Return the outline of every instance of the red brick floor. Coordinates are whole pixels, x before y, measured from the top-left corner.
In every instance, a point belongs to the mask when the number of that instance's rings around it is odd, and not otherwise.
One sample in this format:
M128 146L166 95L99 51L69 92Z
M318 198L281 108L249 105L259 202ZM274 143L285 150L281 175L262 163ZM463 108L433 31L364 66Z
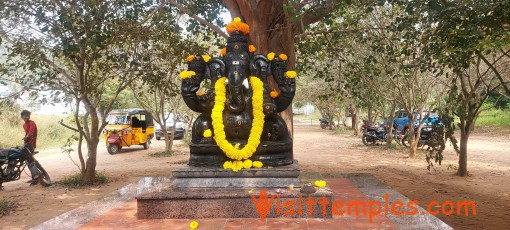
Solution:
M196 220L199 224L198 230L207 229L290 229L376 229L396 229L396 227L387 217L380 215L373 217L371 222L367 216L341 215L343 216L335 215L330 219L283 218L269 218L264 221L258 218L230 219L221 218L211 219L200 219ZM137 203L136 199L132 199L120 207L113 209L101 216L82 226L81 229L185 229L189 229L189 223L194 220L186 219L137 219ZM332 189L334 194L333 200L357 200L369 200L369 198L358 189L347 179L326 179L328 187Z

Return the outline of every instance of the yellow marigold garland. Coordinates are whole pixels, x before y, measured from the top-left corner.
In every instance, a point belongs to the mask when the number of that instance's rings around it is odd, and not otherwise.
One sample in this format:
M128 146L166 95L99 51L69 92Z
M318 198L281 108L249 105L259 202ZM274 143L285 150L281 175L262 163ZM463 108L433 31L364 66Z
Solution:
M254 161L252 164L253 167L256 168L262 168L263 167L263 163L260 161Z
M248 169L252 167L253 162L251 160L247 159L245 160L244 160L243 164L243 168Z
M209 129L208 129L204 131L203 136L207 138L212 136L212 131Z
M260 136L261 136L264 124L263 101L263 84L261 80L255 77L250 77L249 80L250 84L253 89L252 104L254 117L247 144L241 149L236 149L226 138L223 121L223 111L225 107L226 97L225 76L216 81L215 86L216 91L215 102L211 115L212 119L212 123L215 133L214 139L221 150L231 159L240 161L241 160L247 159L253 155L260 143Z
M195 75L197 74L193 71L182 71L180 74L181 79L185 79L190 78Z
M209 60L212 58L208 55L203 55L202 57L203 59L206 63L210 61Z
M296 71L288 71L285 73L287 77L292 79L296 78L297 74Z
M276 53L272 52L268 54L267 57L271 62L274 58L275 56L275 54Z

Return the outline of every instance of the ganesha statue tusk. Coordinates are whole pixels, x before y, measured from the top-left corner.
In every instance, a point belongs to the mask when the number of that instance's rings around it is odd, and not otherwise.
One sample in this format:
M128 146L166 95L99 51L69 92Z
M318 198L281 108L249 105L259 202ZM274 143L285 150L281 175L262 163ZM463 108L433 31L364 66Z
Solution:
M295 94L295 71L287 71L287 56L283 54L277 55L271 53L266 56L254 53L256 48L248 43L248 36L249 26L238 18L227 25L228 38L226 47L222 51L222 58L212 58L206 55L191 55L187 58L188 64L188 70L181 73L182 82L181 93L187 106L194 111L201 113L195 121L192 128L192 138L190 146L190 157L189 166L206 166L221 167L231 160L239 162L245 161L250 168L253 162L262 162L254 165L275 166L289 165L293 163L292 139L289 135L285 121L277 113L286 110L291 103ZM210 87L206 92L199 91L202 82L207 79L211 82ZM272 89L268 83L270 75L275 79L276 87Z

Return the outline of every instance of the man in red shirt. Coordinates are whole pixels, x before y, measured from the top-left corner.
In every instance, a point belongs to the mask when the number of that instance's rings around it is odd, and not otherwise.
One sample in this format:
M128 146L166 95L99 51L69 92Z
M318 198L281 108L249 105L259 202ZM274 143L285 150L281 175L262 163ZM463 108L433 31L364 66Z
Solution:
M21 113L21 117L25 122L23 126L26 135L23 139L26 144L25 146L29 152L23 150L23 158L28 162L28 167L32 175L32 179L26 183L37 184L39 178L41 174L34 161L33 154L36 147L37 133L37 127L34 121L30 120L30 111L24 109Z

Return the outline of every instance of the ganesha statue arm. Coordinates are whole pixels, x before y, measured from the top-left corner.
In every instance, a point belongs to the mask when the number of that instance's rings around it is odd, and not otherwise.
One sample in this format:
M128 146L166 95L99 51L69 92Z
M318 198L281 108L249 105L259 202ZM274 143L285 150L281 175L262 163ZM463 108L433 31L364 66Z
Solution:
M295 71L287 71L286 55L284 60L279 56L270 58L271 60L262 55L255 55L251 64L252 73L259 78L264 82L265 90L271 93L265 94L264 103L265 109L269 106L274 106L273 113L276 112L278 113L286 110L291 103L295 95L296 84L295 83ZM267 77L272 75L275 81L278 89L271 89L267 81Z
M225 65L221 59L215 58L210 59L197 54L192 60L188 60L188 69L184 75L188 75L183 77L181 72L181 78L183 78L181 86L181 93L186 104L191 110L201 113L210 114L214 105L214 99L215 91L214 86L217 79L224 75L225 69ZM198 92L201 84L205 79L211 80L211 85L207 92Z

